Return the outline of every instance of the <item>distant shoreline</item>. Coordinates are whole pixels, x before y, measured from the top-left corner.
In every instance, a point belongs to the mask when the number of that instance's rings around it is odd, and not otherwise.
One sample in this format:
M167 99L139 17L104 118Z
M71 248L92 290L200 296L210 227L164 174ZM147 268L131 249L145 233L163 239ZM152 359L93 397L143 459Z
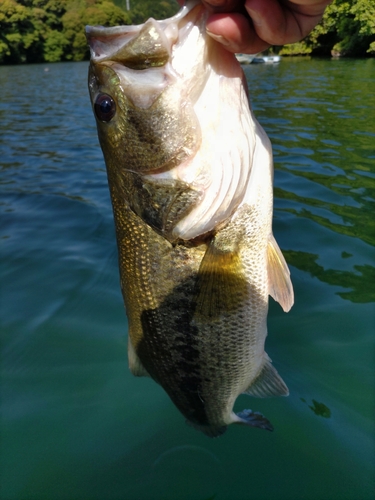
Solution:
M68 61L81 61L90 59L85 34L85 25L110 26L140 24L150 17L157 19L164 19L175 14L179 7L175 0L131 0L131 9L127 10L128 3L124 0L55 0L49 2L42 0L3 0L0 4L1 29L0 34L0 65L11 65L29 63L48 63ZM334 0L327 8L320 24L303 40L294 44L271 48L274 53L284 56L308 55L312 57L341 57L370 58L375 56L375 2L371 0L353 0L349 4L340 0Z

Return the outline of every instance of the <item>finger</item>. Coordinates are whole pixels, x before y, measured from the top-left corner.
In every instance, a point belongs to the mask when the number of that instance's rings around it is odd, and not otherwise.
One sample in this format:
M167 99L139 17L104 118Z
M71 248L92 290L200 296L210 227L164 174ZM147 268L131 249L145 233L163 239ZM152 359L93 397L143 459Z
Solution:
M232 12L243 8L244 0L202 0L202 2L210 12ZM177 0L180 6L184 5L185 1L183 0Z
M243 8L244 0L202 0L202 3L206 6L209 11L217 13L222 12L232 12L237 11Z
M252 20L256 32L259 37L270 44L275 45L283 45L287 43L292 43L300 40L308 34L320 20L323 14L327 1L300 0L299 4L288 1L281 3L277 0L246 0L245 4L245 8Z
M231 14L213 14L208 18L206 26L207 33L213 38L223 44L228 51L233 52L238 52L255 54L269 47L269 43L261 39L255 31L249 18L237 13Z

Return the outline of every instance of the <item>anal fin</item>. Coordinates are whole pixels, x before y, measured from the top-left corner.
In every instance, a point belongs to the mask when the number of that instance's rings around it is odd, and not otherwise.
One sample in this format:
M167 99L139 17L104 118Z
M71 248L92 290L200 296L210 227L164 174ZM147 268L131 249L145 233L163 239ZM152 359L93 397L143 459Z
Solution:
M132 374L139 377L144 376L150 376L146 369L143 366L131 342L130 337L128 340L128 356L129 368Z
M289 395L289 391L286 385L278 373L276 369L272 366L271 361L267 355L265 354L263 366L256 378L244 392L246 394L253 396L262 398L276 396L285 396Z
M293 305L294 301L294 295L293 288L290 277L290 271L279 247L273 235L271 233L268 243L267 249L269 293L273 298L273 299L279 303L285 312L289 311Z

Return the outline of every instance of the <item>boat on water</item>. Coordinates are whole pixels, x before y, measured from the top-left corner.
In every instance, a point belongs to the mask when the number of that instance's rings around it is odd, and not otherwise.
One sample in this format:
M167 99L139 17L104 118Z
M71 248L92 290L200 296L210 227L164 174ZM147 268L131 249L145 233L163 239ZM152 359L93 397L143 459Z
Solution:
M237 53L235 55L237 59L240 64L250 64L256 56L256 54L249 54Z
M277 55L272 55L268 56L261 56L253 57L252 62L253 63L267 63L265 64L272 63L279 63L281 60L281 56Z
M266 56L255 54L249 54L237 53L235 55L237 59L240 64L263 63L279 63L281 60L281 56L277 55L272 55Z

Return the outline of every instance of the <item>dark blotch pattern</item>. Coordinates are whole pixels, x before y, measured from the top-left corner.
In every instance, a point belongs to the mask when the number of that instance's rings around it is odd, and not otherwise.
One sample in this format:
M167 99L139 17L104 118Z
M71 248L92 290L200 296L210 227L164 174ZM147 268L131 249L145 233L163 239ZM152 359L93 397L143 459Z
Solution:
M141 319L143 331L143 337L137 348L137 353L150 375L164 387L175 404L188 420L199 425L208 425L204 402L200 394L202 385L204 381L201 374L202 361L200 358L199 343L198 339L199 331L192 323L195 306L192 297L196 277L192 277L176 287L157 309L143 311ZM163 326L160 331L161 321Z

